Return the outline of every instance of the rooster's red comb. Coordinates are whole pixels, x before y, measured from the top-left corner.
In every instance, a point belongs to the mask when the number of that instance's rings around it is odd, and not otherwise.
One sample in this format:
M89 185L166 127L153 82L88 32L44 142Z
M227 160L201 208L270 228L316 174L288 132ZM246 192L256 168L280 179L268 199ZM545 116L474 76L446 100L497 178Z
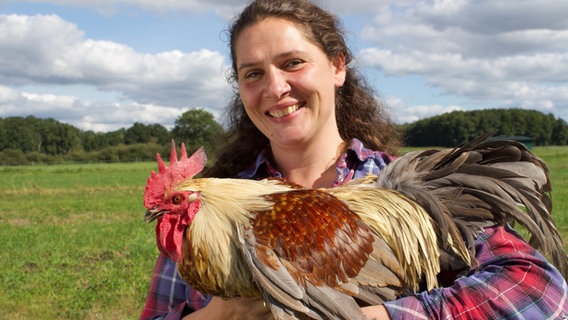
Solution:
M145 208L150 208L154 206L154 202L163 200L164 191L184 180L191 178L203 170L207 160L203 147L200 148L188 158L185 146L182 142L181 147L181 154L178 161L176 148L174 140L171 141L170 165L166 166L160 155L157 153L156 157L158 164L158 173L152 171L151 175L148 179L144 199Z

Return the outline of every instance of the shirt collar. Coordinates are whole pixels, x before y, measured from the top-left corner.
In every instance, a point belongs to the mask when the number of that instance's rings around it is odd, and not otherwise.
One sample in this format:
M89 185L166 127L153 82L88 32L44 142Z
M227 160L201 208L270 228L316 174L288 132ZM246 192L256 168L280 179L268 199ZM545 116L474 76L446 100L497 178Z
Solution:
M270 152L268 148L262 150L257 157L255 162L253 166L237 174L237 178L250 179L262 179L270 177L279 178L281 179L282 177L281 173L275 168L269 160L270 158Z
M384 165L376 167L371 173L376 173L392 160L392 157L384 152L376 151L366 148L360 140L354 138L347 149L340 157L336 166L337 176L333 186L342 184L350 180L354 176L354 172L361 163L376 162L377 157ZM264 149L258 156L253 166L246 170L239 173L237 177L245 179L262 179L270 177L277 178L282 178L282 174L274 167L270 161L270 153L269 149Z

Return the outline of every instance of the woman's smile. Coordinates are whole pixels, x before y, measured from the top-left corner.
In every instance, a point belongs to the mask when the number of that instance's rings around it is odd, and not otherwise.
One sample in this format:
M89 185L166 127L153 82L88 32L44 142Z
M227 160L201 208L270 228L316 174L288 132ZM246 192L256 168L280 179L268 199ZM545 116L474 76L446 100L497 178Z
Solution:
M300 104L299 103L284 108L280 108L272 110L267 111L267 113L270 117L275 118L282 118L291 114L295 112L301 108Z

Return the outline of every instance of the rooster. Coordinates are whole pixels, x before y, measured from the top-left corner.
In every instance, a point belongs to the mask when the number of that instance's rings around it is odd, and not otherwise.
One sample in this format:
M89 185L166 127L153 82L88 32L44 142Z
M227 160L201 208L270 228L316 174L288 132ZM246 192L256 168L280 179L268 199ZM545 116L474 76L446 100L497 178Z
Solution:
M484 226L520 222L532 235L531 244L543 250L566 277L568 258L550 215L550 182L546 165L521 144L501 141L485 142L480 137L460 148L437 151L431 150L406 154L390 164L379 176L369 175L335 188L308 189L279 179L251 180L207 178L193 179L206 165L206 156L201 148L189 158L183 144L179 161L173 140L169 167L157 154L158 168L148 179L144 199L147 222L157 220L156 237L159 250L176 262L181 276L190 286L201 292L223 297L263 297L277 319L364 319L359 306L377 304L424 289L429 290L439 286L438 275L448 270L454 272L466 271L475 263L473 241Z

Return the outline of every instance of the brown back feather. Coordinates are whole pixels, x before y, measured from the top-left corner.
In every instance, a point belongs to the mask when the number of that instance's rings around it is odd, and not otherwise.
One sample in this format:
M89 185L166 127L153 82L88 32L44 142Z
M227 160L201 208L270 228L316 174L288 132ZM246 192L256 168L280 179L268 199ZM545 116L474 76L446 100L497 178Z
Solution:
M302 318L307 315L316 319L344 319L363 318L356 301L362 301L367 304L378 304L395 298L405 289L406 276L389 246L343 202L330 194L320 190L298 189L264 196L273 203L271 209L254 211L251 225L244 233L244 254L252 269L253 276L258 283L261 291L273 310L283 318L285 314L291 315L290 319Z

